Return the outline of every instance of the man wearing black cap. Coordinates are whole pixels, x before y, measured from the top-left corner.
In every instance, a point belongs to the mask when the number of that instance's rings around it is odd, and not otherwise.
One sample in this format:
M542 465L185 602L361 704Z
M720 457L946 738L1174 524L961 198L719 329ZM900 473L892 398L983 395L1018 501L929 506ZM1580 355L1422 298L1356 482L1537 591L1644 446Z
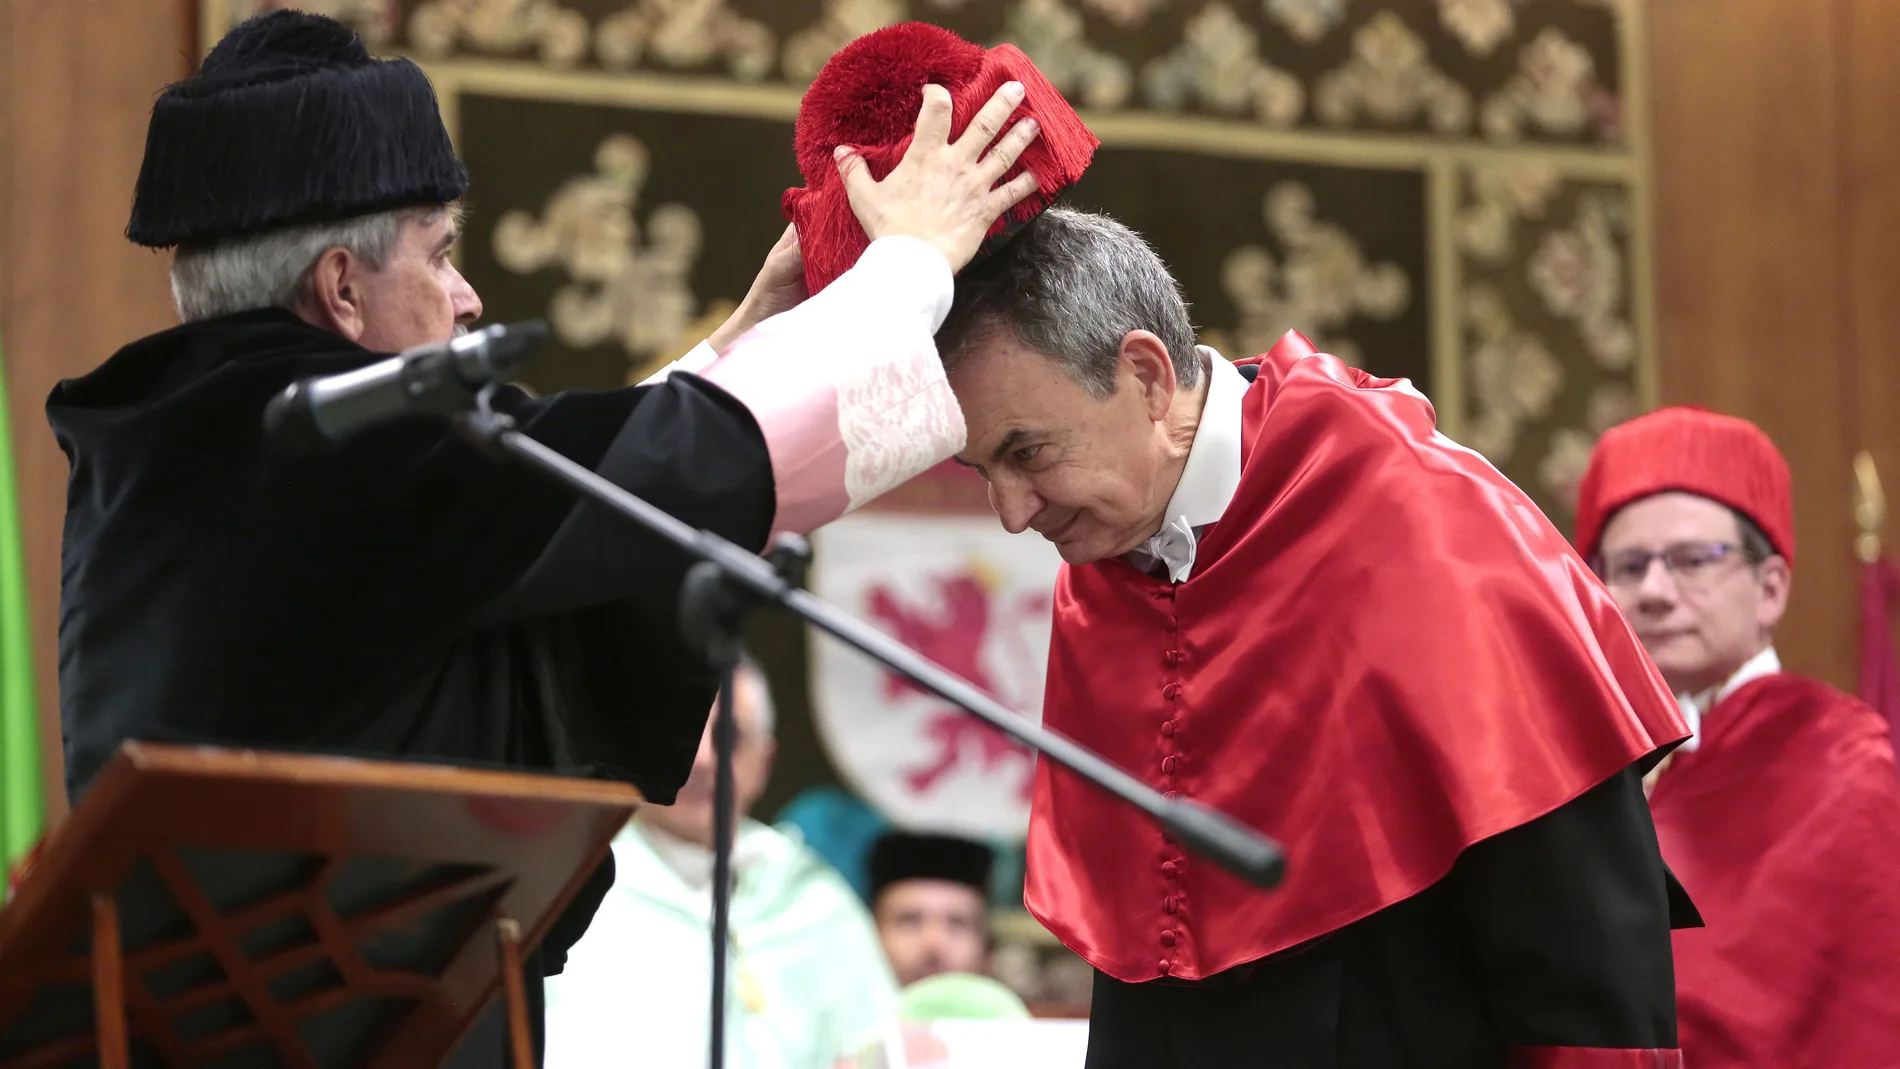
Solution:
M176 247L172 278L183 325L130 344L90 374L56 387L48 416L71 463L60 626L60 682L68 793L79 796L122 740L136 738L537 768L629 780L657 803L670 803L691 766L717 682L676 636L672 615L687 558L573 502L566 492L476 454L436 421L390 422L321 455L286 457L266 443L260 418L267 401L297 379L358 369L408 346L443 341L481 313L480 301L449 260L468 177L453 152L427 78L408 60L379 61L339 22L281 11L233 28L194 76L165 90L155 107L127 236L151 248ZM880 181L854 180L851 198L874 242L833 292L803 303L801 253L788 232L731 322L661 380L635 388L534 398L507 387L494 400L528 433L686 521L758 550L773 530L810 530L943 459L962 445L963 425L930 341L951 300L951 280L996 218L1033 188L1033 175L997 185L1035 131L1006 125L1022 90L1005 86L983 108L970 137L951 143L947 94L924 107L912 152ZM528 962L531 1000L581 932L612 877L603 870ZM500 1059L500 1036L478 1032L462 1049L477 1064Z
M871 901L878 934L901 987L943 973L986 973L990 944L987 904L994 856L990 848L978 842L951 836L890 832L876 841L870 857Z

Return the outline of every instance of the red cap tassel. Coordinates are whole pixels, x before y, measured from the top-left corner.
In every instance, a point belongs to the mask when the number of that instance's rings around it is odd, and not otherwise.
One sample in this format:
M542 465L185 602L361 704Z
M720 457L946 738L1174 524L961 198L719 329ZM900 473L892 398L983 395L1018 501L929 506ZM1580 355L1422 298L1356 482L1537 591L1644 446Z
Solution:
M816 294L856 262L869 240L851 210L832 152L839 145L855 148L876 180L886 177L908 151L926 83L944 85L953 97L952 138L960 136L978 111L1003 84L1014 79L1024 85L1025 97L1015 111L1015 119L1036 118L1041 132L1001 181L1006 182L1027 168L1037 175L1038 189L1005 214L989 231L989 243L997 243L1045 209L1083 174L1099 143L1070 105L1020 50L1007 44L986 50L940 27L914 22L888 27L859 38L831 58L806 92L796 125L795 150L806 186L786 191L782 204L785 216L795 224L804 258L808 291Z
M967 128L968 122L996 90L1011 79L1022 82L1026 95L1016 114L1035 117L1040 127L1035 152L1029 152L998 183L1003 184L1022 172L1025 162L1036 169L1039 190L1006 212L1005 221L1021 224L1034 218L1066 190L1088 167L1099 142L1064 98L1036 69L1028 57L1014 46L1005 44L988 51L983 72L973 90L960 96L953 125L959 130ZM1004 126L1004 135L1014 124Z

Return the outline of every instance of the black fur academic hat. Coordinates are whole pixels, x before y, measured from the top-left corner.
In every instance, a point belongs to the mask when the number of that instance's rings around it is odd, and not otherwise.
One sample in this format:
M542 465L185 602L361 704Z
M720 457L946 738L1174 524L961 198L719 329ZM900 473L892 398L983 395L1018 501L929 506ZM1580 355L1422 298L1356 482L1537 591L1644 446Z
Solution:
M982 843L951 836L890 832L879 838L872 848L870 860L870 891L873 902L890 884L911 879L941 880L969 885L988 896L995 853Z
M413 205L445 204L461 198L468 186L467 171L455 156L431 86L421 69L407 59L375 60L355 33L334 19L293 11L278 11L251 18L231 30L209 54L200 72L166 88L154 106L127 236L135 243L155 248L216 241L298 224L332 221Z

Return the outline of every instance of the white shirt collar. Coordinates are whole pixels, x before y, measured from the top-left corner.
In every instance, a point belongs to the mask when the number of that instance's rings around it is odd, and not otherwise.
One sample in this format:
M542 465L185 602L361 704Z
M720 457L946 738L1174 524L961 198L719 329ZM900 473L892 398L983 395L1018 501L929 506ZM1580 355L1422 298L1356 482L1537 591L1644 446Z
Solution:
M1192 573L1199 530L1220 520L1236 493L1242 476L1243 401L1250 383L1235 365L1207 346L1196 347L1208 375L1207 395L1183 471L1166 509L1161 529L1128 556L1141 568L1157 560L1165 564L1172 582L1182 582Z
M1699 743L1702 719L1710 709L1741 687L1757 679L1783 671L1775 649L1770 645L1740 666L1721 686L1693 695L1678 695L1677 700L1693 736L1680 745L1682 750L1694 750Z
M1237 491L1241 479L1243 401L1250 384L1237 367L1209 347L1196 347L1208 372L1208 393L1181 477L1169 503L1166 515L1172 519L1184 519L1190 528L1210 525L1220 519Z

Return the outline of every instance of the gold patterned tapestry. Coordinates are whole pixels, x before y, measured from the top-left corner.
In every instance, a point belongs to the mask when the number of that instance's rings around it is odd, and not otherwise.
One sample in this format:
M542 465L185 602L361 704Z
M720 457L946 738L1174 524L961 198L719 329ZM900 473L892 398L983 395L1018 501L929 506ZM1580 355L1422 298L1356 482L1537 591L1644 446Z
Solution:
M686 350L732 309L783 226L779 194L797 183L791 132L802 90L832 53L856 36L909 18L934 21L976 42L1018 44L1072 100L1104 144L1069 202L1110 212L1146 234L1182 281L1204 340L1230 356L1253 355L1290 327L1375 374L1409 377L1434 400L1445 433L1485 454L1567 527L1575 485L1596 434L1654 402L1641 0L301 0L206 0L206 44L235 21L265 7L297 6L347 19L378 49L411 55L430 73L473 181L462 264L494 320L548 317L558 337L528 376L536 388L620 385ZM792 707L782 719L781 778L766 803L823 776L824 760L795 701L806 687L803 643L792 628L762 623L755 642Z
M1435 400L1446 433L1487 455L1565 525L1572 491L1593 436L1649 400L1652 377L1638 9L1633 0L304 0L293 5L347 19L376 47L423 61L475 180L463 266L495 319L548 316L559 340L530 377L540 387L623 383L687 348L732 307L780 229L779 192L798 182L789 144L800 92L835 49L866 31L911 18L935 21L975 41L1017 43L1082 110L1104 147L1070 202L1108 211L1147 234L1183 281L1205 340L1231 356L1254 354L1289 327L1373 372L1410 377ZM206 37L279 0L207 2Z

